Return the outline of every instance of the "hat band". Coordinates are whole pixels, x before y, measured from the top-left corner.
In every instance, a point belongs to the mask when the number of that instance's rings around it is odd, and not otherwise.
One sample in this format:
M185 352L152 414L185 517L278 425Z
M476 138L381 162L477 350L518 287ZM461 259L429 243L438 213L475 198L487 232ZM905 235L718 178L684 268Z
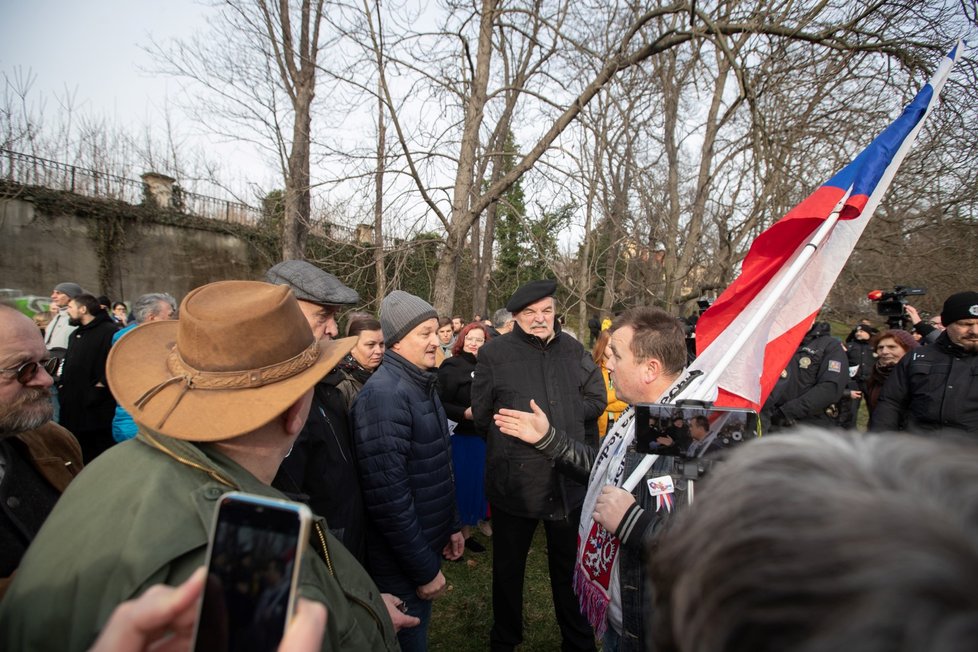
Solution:
M277 382L295 375L312 366L319 359L319 343L315 340L311 345L297 355L287 360L256 369L239 371L219 372L202 371L193 367L182 358L176 346L171 351L167 360L167 365L173 376L187 378L192 388L202 389L243 389L260 387L266 384Z
M182 358L176 346L170 351L167 360L168 369L174 375L144 392L135 402L135 407L142 411L147 403L166 387L177 383L181 384L180 392L155 426L160 429L190 389L220 390L249 389L284 380L298 374L314 365L321 355L318 340L297 355L284 361L256 369L239 371L221 372L211 372L195 369Z

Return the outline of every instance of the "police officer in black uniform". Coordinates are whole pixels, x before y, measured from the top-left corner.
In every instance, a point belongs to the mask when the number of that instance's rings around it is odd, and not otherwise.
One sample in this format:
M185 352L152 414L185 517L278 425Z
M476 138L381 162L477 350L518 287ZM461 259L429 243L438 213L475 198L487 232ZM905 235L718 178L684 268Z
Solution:
M780 432L800 423L828 427L834 426L838 415L838 406L849 379L847 355L840 342L830 335L830 325L825 322L815 322L805 336L764 405L761 412L762 424L765 432Z

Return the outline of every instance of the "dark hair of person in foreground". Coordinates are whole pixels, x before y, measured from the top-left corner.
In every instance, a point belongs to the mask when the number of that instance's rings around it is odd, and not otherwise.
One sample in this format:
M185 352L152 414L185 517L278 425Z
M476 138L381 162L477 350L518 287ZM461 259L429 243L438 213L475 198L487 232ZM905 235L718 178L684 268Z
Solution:
M978 445L970 442L895 435L845 435L807 429L795 434L766 438L741 447L699 484L693 508L675 518L651 554L651 580L656 592L652 629L657 651L710 652L833 652L847 650L863 652L921 651L962 652L978 647Z

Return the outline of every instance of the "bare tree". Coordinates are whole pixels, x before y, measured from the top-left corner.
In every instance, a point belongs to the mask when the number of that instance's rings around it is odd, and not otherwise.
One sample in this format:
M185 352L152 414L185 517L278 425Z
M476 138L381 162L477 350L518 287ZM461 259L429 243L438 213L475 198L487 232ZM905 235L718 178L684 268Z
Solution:
M165 44L154 44L149 50L159 64L161 71L190 82L194 94L188 98L187 109L213 133L235 140L249 140L274 157L282 174L285 189L282 252L283 259L303 258L311 220L310 177L310 138L317 77L317 61L322 47L320 31L323 15L324 0L278 0L226 0L210 23L210 32L191 39Z
M807 43L825 50L879 51L911 64L909 52L877 30L867 36L868 27L892 23L900 10L882 2L856 8L824 3L818 6L786 6L773 3L725 3L710 12L679 2L638 11L613 6L596 15L592 8L580 9L582 19L572 27L565 24L568 8L562 5L503 3L499 0L483 0L469 13L469 23L477 27L470 38L458 30L460 69L467 73L456 97L461 99L454 163L454 181L444 199L429 191L427 176L422 170L388 82L383 87L393 126L422 200L445 226L446 242L439 263L435 301L440 312L452 312L458 266L472 226L514 181L531 169L592 99L625 70L686 43L716 42L718 50L736 48L738 35ZM531 99L556 110L526 154L505 175L483 185L485 165L480 165L496 142L493 138L505 110L491 111L494 99L503 97L501 90L491 90L491 80L502 78L492 70L506 58L498 56L500 39L505 35L532 35L538 55L531 70L564 87L554 96L532 86L533 76L504 87L515 99L514 112ZM559 80L549 66L551 49L569 48L599 62L594 73L579 85ZM596 50L582 24L614 25L614 37L606 49ZM430 81L444 92L457 93L453 80L441 76ZM398 63L417 72L426 67L400 54ZM579 86L563 102L554 99L574 86ZM706 195L700 194L695 201L705 206ZM495 122L486 122L491 113Z

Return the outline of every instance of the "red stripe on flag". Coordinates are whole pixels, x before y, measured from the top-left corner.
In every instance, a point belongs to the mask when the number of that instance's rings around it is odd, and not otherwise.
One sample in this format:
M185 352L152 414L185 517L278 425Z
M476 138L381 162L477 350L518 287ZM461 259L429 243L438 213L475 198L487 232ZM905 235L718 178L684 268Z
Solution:
M849 220L859 217L869 201L868 195L852 195L847 200L840 212L840 220Z
M842 189L823 185L788 213L780 220L756 238L743 262L741 273L708 310L698 320L696 330L697 353L701 354L705 349L733 320L771 280L800 246L807 241L817 228L831 213L845 193Z
M792 328L768 343L765 347L764 364L760 379L761 397L767 397L773 389L779 378L781 373L787 366L798 347L799 343L810 328L819 313L815 312L805 318ZM714 404L723 407L733 407L748 408L760 411L762 405L753 403L745 398L727 391L719 386L718 396Z

